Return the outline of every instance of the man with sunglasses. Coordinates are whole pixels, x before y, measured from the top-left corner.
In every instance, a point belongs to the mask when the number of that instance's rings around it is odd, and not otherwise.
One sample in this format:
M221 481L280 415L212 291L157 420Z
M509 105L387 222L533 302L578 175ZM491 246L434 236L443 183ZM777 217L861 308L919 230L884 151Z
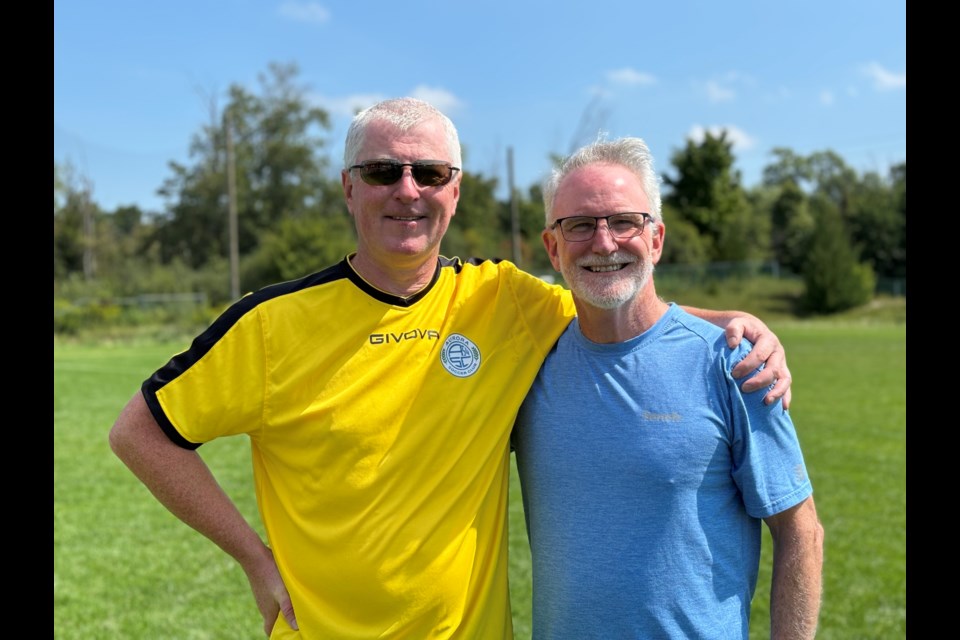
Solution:
M447 117L421 100L401 99L384 101L356 115L347 134L341 185L357 230L357 248L340 263L296 281L269 286L237 301L184 351L154 373L124 409L110 433L112 448L168 509L236 559L248 577L267 632L273 638L511 638L512 624L508 592L506 513L510 431L518 409L546 354L575 313L570 292L520 271L509 262L449 259L438 252L460 196L461 158L457 131ZM195 450L204 442L236 433L250 436L258 504L270 546L264 544L218 485ZM702 312L727 326L733 343L742 335L760 342L744 374L768 358L768 378L748 383L761 390L778 378L768 397L789 399L789 374L779 342L759 320L747 314Z
M520 411L513 437L524 502L533 566L533 637L537 639L640 638L748 638L750 606L757 580L763 520L773 536L773 560L770 635L774 639L814 638L820 603L823 534L794 426L782 403L765 404L759 395L743 394L731 370L749 355L746 343L731 351L722 330L657 297L652 273L663 249L665 226L661 219L658 182L648 148L638 137L592 143L575 153L549 177L543 188L547 226L541 235L551 260L572 290L577 314L546 359Z

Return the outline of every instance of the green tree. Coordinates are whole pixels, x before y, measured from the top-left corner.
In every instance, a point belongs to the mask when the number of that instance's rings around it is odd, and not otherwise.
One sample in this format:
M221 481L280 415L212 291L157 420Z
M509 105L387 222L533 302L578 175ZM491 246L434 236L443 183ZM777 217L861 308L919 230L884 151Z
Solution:
M83 233L82 195L70 183L67 174L70 168L54 163L54 207L53 218L54 244L53 248L54 258L54 282L65 277L72 272L82 272L82 262L84 238Z
M780 187L787 183L791 183L802 189L811 185L813 178L810 163L806 157L798 155L789 148L781 147L774 147L770 153L775 159L763 168L762 184L767 187Z
M660 264L702 265L708 262L708 243L695 226L686 219L668 203L663 203L661 214L666 228L664 246Z
M734 156L732 150L732 141L728 140L726 131L722 131L718 136L708 132L700 144L688 138L685 148L672 154L672 163L676 170L677 176L664 175L664 183L669 188L662 201L678 213L677 217L688 223L700 236L708 261L740 261L763 256L767 253L769 229L765 220L754 215L741 184L740 172L734 169Z
M74 275L88 282L97 276L99 252L108 245L102 241L102 211L93 200L91 181L85 176L78 173L72 164L58 165L54 162L54 281Z
M771 207L771 232L770 241L772 254L779 263L794 273L800 273L807 258L807 249L815 227L814 221L808 206L807 196L793 180L787 180L781 187L778 194Z
M99 214L96 221L97 277L101 291L108 292L112 295L128 295L136 289L137 283L135 278L137 270L132 268L133 264L149 261L151 256L142 251L149 229L143 222L143 215L140 209L133 205L119 206L112 212L104 212Z
M803 306L809 311L817 313L834 313L864 304L870 300L875 289L875 277L869 265L860 262L835 204L821 194L811 202L815 209L816 227L811 238L808 257L803 270L805 289L802 299Z
M543 245L542 234L545 224L545 211L543 201L542 184L536 183L529 187L525 194L517 187L517 204L520 232L520 246L523 268L537 274L554 274L553 268ZM508 200L503 205L501 214L504 220L504 227L510 229L510 204Z
M245 255L256 249L267 231L285 217L304 217L310 214L346 216L343 206L329 201L330 194L337 193L326 174L329 159L320 154L328 142L323 134L330 127L327 112L309 105L306 87L296 84L297 65L270 64L267 74L260 74L261 93L257 96L238 85L230 86L228 105L221 115L214 107L212 121L193 137L190 148L193 165L169 164L173 174L159 190L168 201L168 209L161 219L155 238L165 262L177 256L193 267L201 267L213 257L228 255L226 126L231 127L235 163L240 254Z
M907 226L906 209L906 161L891 168L890 173L890 177L892 184L892 192L897 214L898 214L902 231L899 235L899 244L897 252L899 263L895 271L896 274L906 277L906 230Z
M905 183L902 188L895 182L899 173L892 173L889 183L877 174L872 172L864 175L857 185L850 209L849 222L851 236L854 242L861 250L861 258L871 264L877 275L892 278L906 277L905 210ZM905 176L905 163L902 167Z
M456 256L466 259L471 257L494 258L510 258L509 245L504 242L506 237L498 214L499 204L495 196L497 178L486 178L480 174L465 171L461 180L460 197L455 214L450 223L448 231L441 243L441 253L449 257Z
M290 280L318 271L342 259L356 247L356 240L351 220L348 216L326 217L312 215L304 217L287 217L280 220L274 228L266 232L258 249L242 261L242 278L247 290L254 290L271 283Z
M777 148L772 152L776 160L764 169L764 187L778 192L769 209L772 224L771 247L781 263L796 271L805 260L805 246L809 241L813 226L809 206L811 197L815 196L830 204L838 213L859 258L870 264L877 275L895 278L906 276L906 261L905 162L892 168L887 181L873 171L860 176L833 151L820 151L804 158L785 148Z
M837 209L846 225L849 221L853 204L859 179L856 171L849 167L839 155L830 150L812 153L807 159L811 179L814 185L814 192L828 199Z
M772 256L780 265L795 273L801 273L807 257L806 253L815 225L809 209L809 192L814 188L812 167L808 158L796 154L788 148L778 147L771 150L774 160L763 169L762 185L753 192L757 207L769 212L770 228L770 247Z

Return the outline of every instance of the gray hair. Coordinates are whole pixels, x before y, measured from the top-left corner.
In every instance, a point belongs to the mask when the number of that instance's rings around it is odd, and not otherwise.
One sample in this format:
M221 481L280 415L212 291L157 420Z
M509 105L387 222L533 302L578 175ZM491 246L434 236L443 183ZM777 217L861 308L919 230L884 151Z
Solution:
M359 112L353 119L347 133L344 151L344 168L346 169L357 163L359 153L365 140L368 125L373 122L382 121L388 122L403 133L425 122L438 121L443 127L451 161L455 167L462 167L461 150L457 131L451 120L436 108L424 101L414 98L406 97L385 100Z
M546 220L550 223L556 193L562 181L570 174L578 169L595 164L613 164L622 166L634 173L639 179L650 206L650 214L655 222L661 221L661 199L659 186L660 180L654 169L654 160L645 142L638 137L625 137L610 141L604 140L602 134L596 141L577 150L547 177L542 186Z

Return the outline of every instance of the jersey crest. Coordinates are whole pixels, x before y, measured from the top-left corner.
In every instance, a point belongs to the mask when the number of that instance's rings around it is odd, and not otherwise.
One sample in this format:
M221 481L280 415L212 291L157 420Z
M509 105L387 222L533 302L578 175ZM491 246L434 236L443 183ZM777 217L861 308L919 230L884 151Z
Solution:
M470 376L479 369L481 362L480 350L471 340L460 334L451 334L445 341L441 348L440 359L445 369L453 375L461 378Z

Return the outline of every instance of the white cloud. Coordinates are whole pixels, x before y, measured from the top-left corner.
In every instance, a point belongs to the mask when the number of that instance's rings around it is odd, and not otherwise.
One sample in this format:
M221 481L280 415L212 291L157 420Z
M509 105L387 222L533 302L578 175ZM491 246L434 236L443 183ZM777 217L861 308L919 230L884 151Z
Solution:
M708 131L714 137L718 137L722 131L726 131L726 139L731 142L733 150L738 151L746 151L756 146L757 140L741 129L733 125L713 125L705 128L700 125L693 125L687 135L689 139L698 144L702 143Z
M620 69L607 71L605 75L608 81L614 84L629 86L645 86L657 83L657 78L651 74L645 72L641 72L631 68L626 67Z
M874 88L881 91L893 90L906 88L906 73L899 74L889 71L877 62L870 62L862 67L862 72L869 77L873 79Z
M711 80L707 82L705 87L707 95L708 101L715 103L728 101L732 101L736 95L732 89L722 86L717 81Z
M318 3L314 2L298 2L288 1L282 3L278 10L281 16L300 22L320 24L324 24L329 21L331 16L329 10Z
M832 92L828 90L822 90L820 94L819 99L820 103L825 106L831 106L834 102L834 96Z
M410 94L413 97L426 101L438 109L445 114L449 116L464 105L455 95L444 89L422 85L417 85Z

